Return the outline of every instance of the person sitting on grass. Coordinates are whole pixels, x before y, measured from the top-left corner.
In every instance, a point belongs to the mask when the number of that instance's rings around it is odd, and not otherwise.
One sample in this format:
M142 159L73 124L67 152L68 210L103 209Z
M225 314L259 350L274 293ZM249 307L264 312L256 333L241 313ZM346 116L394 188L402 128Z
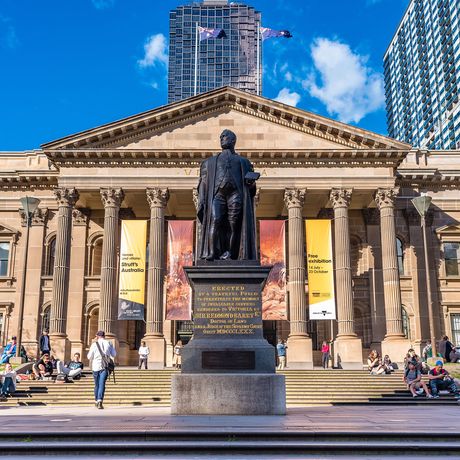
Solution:
M16 387L17 375L13 369L11 364L7 363L3 372L0 374L1 378L1 387L0 398L4 399L9 396L16 391Z
M450 356L450 362L453 363L459 363L460 361L460 347L454 347L450 353L449 358Z
M425 391L427 399L431 399L433 398L428 387L421 377L421 372L416 367L414 362L410 361L407 368L404 373L404 381L407 385L409 390L415 399L418 395L417 390L423 389Z
M428 377L430 381L430 386L432 394L434 398L439 398L439 394L438 394L440 390L447 390L454 395L455 399L460 399L460 394L456 384L453 378L449 374L443 367L443 363L441 360L437 360L434 368L429 371Z
M367 359L368 369L370 373L375 373L377 367L378 368L380 364L380 358L379 354L376 350L372 350Z
M53 370L53 365L50 358L50 354L44 354L41 359L34 364L32 368L35 376L37 380L49 380L52 378Z

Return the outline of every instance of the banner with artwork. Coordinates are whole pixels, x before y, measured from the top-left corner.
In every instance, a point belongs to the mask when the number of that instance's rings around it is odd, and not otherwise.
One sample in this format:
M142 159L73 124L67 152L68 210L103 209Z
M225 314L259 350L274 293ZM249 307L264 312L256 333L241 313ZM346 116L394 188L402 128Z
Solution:
M326 320L336 319L336 312L334 288L333 258L332 249L332 229L330 220L322 219L310 220L305 221L306 229L307 259L308 287L309 295L309 316L310 320Z
M192 298L190 285L188 283L183 267L193 265L194 229L194 220L174 220L168 221L168 237L166 291L166 319L171 320L191 320L191 302Z
M120 252L119 286L118 305L118 320L144 320L145 304L145 283L147 220L122 220Z
M286 265L285 242L285 221L281 220L260 220L259 224L261 265L273 265L262 294L262 314L263 320L287 320L286 290Z

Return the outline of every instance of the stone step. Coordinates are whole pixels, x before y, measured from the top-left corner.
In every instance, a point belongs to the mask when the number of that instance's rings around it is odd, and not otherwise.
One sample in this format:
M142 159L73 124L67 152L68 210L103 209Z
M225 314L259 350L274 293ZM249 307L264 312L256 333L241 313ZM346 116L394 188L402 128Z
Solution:
M86 433L82 432L17 434L0 433L0 450L11 455L29 455L31 451L36 455L64 456L70 452L74 455L102 454L106 456L124 456L132 458L138 454L170 455L172 451L184 457L189 455L196 459L199 454L210 456L221 454L232 455L252 454L260 458L264 455L282 455L286 457L294 453L305 455L316 455L323 458L329 455L340 455L342 459L349 455L371 458L382 453L394 457L404 458L415 455L419 458L457 457L460 453L460 440L456 432L449 435L438 433L371 433L296 432L270 431L249 433L241 431L228 429L220 433L191 431L183 433L146 431L134 432L124 432L122 441L118 432L108 432Z

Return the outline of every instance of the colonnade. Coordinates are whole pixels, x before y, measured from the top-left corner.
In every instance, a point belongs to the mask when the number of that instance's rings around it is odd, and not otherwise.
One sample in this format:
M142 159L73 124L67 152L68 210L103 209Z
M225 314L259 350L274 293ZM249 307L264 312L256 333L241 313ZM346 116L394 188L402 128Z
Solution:
M302 213L308 190L299 188L289 188L284 191L284 201L288 212L289 250L288 282L290 334L288 340L291 367L309 368L313 366L312 343L307 330L308 311L305 290L306 274L304 244L304 222ZM348 212L354 191L346 188L333 188L330 192L330 202L333 208L336 293L338 331L335 349L336 357L344 368L360 368L362 364L362 345L354 330L352 273L351 268L349 221ZM152 367L163 367L165 362L166 344L163 333L163 280L165 272L164 241L165 210L169 197L168 188L147 188L145 195L150 207L149 267L148 272L146 312L146 340L151 349ZM386 322L386 335L382 345L382 351L391 353L396 347L405 346L402 320L401 299L397 259L394 208L397 189L377 189L374 198L380 213L382 260ZM78 192L74 188L57 188L55 194L58 204L58 220L53 281L53 294L51 310L50 333L53 345L63 357L65 350L66 326L71 239L72 235L72 210L78 200ZM119 238L119 211L125 195L121 188L105 188L100 190L101 198L104 209L104 234L102 256L99 319L98 327L106 332L111 339L117 340L117 288L118 282L117 249Z

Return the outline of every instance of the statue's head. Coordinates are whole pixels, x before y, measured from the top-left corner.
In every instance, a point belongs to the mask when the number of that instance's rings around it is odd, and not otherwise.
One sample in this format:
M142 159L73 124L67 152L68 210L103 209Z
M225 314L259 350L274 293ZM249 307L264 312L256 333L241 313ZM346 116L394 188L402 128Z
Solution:
M225 129L222 133L221 132L220 139L221 147L224 149L231 149L233 150L235 146L237 138L235 133L230 130Z

